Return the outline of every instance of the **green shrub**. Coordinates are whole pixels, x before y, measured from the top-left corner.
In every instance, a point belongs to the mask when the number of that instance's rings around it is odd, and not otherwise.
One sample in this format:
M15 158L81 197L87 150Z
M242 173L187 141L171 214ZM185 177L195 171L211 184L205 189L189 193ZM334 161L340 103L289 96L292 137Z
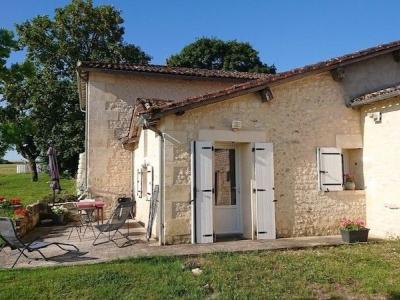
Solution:
M55 195L55 201L56 203L75 202L77 201L77 197L76 195L64 192L62 192L60 193ZM47 202L45 203L53 202L53 195L51 194L43 197L40 202Z

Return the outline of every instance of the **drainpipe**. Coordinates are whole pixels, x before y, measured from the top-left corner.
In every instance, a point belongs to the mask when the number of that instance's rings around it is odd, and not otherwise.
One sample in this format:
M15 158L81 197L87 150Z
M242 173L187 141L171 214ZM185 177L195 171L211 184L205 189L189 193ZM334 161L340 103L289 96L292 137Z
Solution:
M164 224L165 218L165 182L164 178L165 162L165 134L155 127L149 125L146 119L142 115L141 120L144 128L148 129L156 133L160 137L160 141L159 148L160 149L159 156L159 168L160 172L159 176L160 192L160 201L158 209L159 223L159 246L165 245L165 228Z
M88 108L89 90L89 84L87 84L86 87L85 109L80 108L82 112L85 113L85 163L84 161L85 167L85 190L88 191L89 179L88 175L89 155L88 147L89 147L88 141L89 133L89 112L87 108Z
M81 105L81 97L80 84L78 84L79 107L81 112L85 113L85 139L84 144L85 152L85 163L84 161L85 167L85 190L89 189L88 188L88 165L89 155L88 146L89 124L88 119L89 121L89 115L88 117L89 111L86 109L88 108L89 90L89 81L87 78L87 83L85 88L86 90L85 105L84 109ZM79 82L81 78L81 74L77 69L76 73L78 81ZM78 65L79 67L80 63L78 60Z

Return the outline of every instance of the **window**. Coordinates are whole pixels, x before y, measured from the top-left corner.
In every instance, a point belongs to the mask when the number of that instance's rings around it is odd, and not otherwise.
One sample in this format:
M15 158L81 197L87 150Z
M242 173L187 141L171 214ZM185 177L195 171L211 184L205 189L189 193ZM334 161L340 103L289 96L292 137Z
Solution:
M138 198L147 198L148 200L151 198L153 190L153 167L149 165L145 166L141 166L143 167L139 169L137 169L137 193L136 193Z
M340 191L344 189L364 189L362 158L362 149L342 149L331 147L322 147L318 149L319 182L320 191ZM350 184L349 182L353 182L355 184Z
M319 162L319 175L320 187L322 191L338 191L343 190L343 166L341 149L330 147L318 148Z
M215 205L219 206L226 205L236 205L236 183L235 160L235 149L215 149L215 189Z

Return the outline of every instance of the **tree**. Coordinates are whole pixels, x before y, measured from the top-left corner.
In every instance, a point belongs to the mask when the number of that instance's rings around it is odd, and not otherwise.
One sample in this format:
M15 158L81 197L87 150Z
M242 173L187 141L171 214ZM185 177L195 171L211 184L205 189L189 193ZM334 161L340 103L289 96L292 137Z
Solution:
M254 72L275 74L276 70L275 66L262 63L257 52L249 43L241 42L235 40L225 41L214 38L208 38L204 37L199 39L183 48L180 53L170 56L166 62L168 66L186 67L223 70L233 70L245 72Z
M3 29L0 28L0 78L5 75L3 74L7 71L6 66L6 62L9 57L11 52L18 49L17 41L14 39L14 35L13 32Z
M32 115L42 121L40 129L36 131L35 139L42 155L46 153L48 140L52 139L58 151L60 167L74 174L76 172L79 153L84 150L84 114L80 112L76 80L76 65L78 61L94 61L119 63L123 62L147 64L151 58L138 47L132 44L126 43L123 38L124 33L123 20L119 11L108 5L94 6L91 0L74 0L64 7L56 9L54 19L47 16L38 16L17 26L20 45L26 47L28 59L34 64L36 70L34 78L29 82L35 82L30 93Z
M4 69L0 81L0 91L2 98L0 101L0 147L6 150L14 147L29 163L32 173L32 181L38 181L38 175L36 161L40 153L36 143L35 138L38 127L38 123L32 113L32 106L30 102L30 82L34 71L33 66L30 62L25 62L21 64L14 64L8 69Z
M1 96L0 101L0 158L3 157L6 151L14 147L23 157L27 159L32 170L32 180L37 182L38 178L36 164L36 159L39 153L33 138L35 131L35 126L30 111L30 107L27 101L27 79L32 75L33 67L29 62L21 64L15 64L8 68L6 66L7 60L13 50L18 50L18 46L13 34L11 31L0 29L0 92Z

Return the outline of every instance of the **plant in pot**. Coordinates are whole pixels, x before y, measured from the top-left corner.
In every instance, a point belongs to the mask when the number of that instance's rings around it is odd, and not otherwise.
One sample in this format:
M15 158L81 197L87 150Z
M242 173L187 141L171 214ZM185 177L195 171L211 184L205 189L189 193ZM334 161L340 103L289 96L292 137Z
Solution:
M344 186L345 190L355 190L355 185L354 178L353 176L349 174L345 174L345 181Z
M22 222L28 215L28 211L24 208L21 207L14 210L14 216L13 218L15 222L16 226L20 226Z
M54 221L55 223L60 225L64 224L64 217L68 211L67 209L62 206L54 206L51 208L53 215Z
M340 230L342 238L343 241L347 243L367 242L368 241L368 237L369 229L365 227L365 223L364 221L360 219L352 220L344 218L343 218L340 223Z

